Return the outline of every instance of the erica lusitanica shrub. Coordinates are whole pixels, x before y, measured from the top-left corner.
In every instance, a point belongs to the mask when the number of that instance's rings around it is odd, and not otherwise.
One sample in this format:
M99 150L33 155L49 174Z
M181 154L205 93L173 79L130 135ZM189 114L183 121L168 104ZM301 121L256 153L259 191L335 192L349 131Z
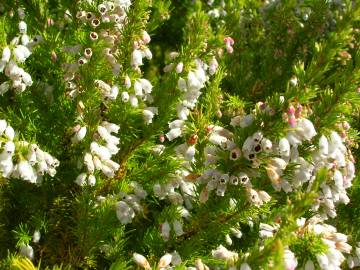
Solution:
M356 0L98 0L1 0L0 9L0 269L35 270L107 269L112 270L192 270L321 269L325 270L360 269L360 188L358 172L360 116L360 2Z

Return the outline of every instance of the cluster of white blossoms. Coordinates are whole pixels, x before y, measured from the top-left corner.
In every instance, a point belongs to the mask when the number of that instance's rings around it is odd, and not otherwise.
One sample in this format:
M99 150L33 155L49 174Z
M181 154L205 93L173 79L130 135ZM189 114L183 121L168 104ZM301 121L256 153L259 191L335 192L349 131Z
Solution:
M169 130L165 135L168 140L171 141L181 136L183 131L186 127L185 123L191 110L195 108L198 99L201 94L201 89L205 87L205 83L209 80L209 76L205 73L207 72L211 75L215 74L218 67L218 64L214 56L210 61L209 65L199 59L195 61L196 66L195 70L188 72L186 80L180 77L178 81L178 87L183 93L181 100L177 105L177 114L178 118L169 123ZM189 168L194 160L196 150L195 145L198 139L196 133L190 137L188 141L182 144L178 145L175 149L178 158L184 161L182 165L185 168ZM178 64L172 63L165 67L165 71L170 73L174 68L177 73L182 73L183 69L183 63L181 62L176 63ZM193 197L193 186L189 190L189 185L195 186L187 181L182 181L189 184L185 187ZM179 54L174 52L169 55L172 60L176 60ZM177 195L175 193L170 192L170 201L180 197L179 196L171 197L171 195ZM190 175L187 170L183 169L184 176ZM185 204L191 204L189 200L185 200ZM182 184L183 189L185 184Z
M136 213L140 213L143 212L143 208L140 203L140 199L145 199L147 195L147 192L138 184L134 182L130 184L133 186L134 190L134 194L126 194L121 192L119 195L122 199L115 204L116 212L117 217L122 224L127 224L131 223Z
M147 45L150 43L151 39L149 34L144 30L143 30L141 34L141 38L134 42L134 46L133 44L134 49L131 56L131 64L134 69L138 71L140 71L140 70L139 66L143 65L143 58L150 60L152 59L152 54L150 50Z
M192 209L192 201L195 195L195 187L194 183L190 182L185 179L189 176L189 172L183 169L176 172L176 173L167 183L161 184L158 183L154 184L153 189L154 195L160 199L160 200L167 199L174 205L180 205L185 204L187 209Z
M296 221L299 227L296 233L298 237L302 237L305 232L310 232L320 236L323 242L327 247L326 253L322 253L316 254L316 259L320 269L341 269L340 266L346 259L343 253L349 254L353 248L347 243L348 237L341 233L337 232L336 228L330 225L322 223L323 218L319 216L315 216L307 220L305 218L301 218ZM305 265L305 270L311 270L315 269L314 263L310 260L308 260Z
M186 126L185 125L185 121L180 119L177 119L173 121L168 123L170 131L165 135L167 137L169 141L171 141L178 137L182 135L183 130Z
M318 213L318 218L310 219L307 223L303 219L299 220L299 225L321 236L328 249L326 254L316 254L317 262L322 269L338 269L345 259L343 253L350 253L351 247L347 242L347 237L337 232L333 226L319 223L321 221L336 216L335 205L339 203L348 203L349 199L345 190L350 187L355 174L354 160L350 151L346 146L349 125L346 121L337 126L337 131L330 131L327 136L321 135L317 143L313 140L317 133L311 121L304 117L304 113L301 105L297 105L295 109L292 105L282 118L289 123L288 131L283 138L272 141L265 137L260 130L247 137L241 145L235 143L234 135L231 131L219 126L212 125L207 128L210 145L206 146L204 150L205 158L205 166L210 166L201 176L196 179L196 183L203 186L199 198L200 202L207 202L210 191L215 191L218 196L224 196L226 189L232 186L241 185L247 194L249 200L253 205L258 207L271 200L270 194L252 187L251 178L259 178L259 168L263 168L275 191L295 192L307 183L307 189L310 193L317 172L323 168L328 169L328 177L321 185L317 200L314 203L312 210ZM237 116L231 119L231 125L245 129L255 122L256 113L243 116ZM215 258L231 261L237 260L237 254L228 250L222 245L212 252ZM278 224L269 225L261 222L259 233L261 239L273 237L279 228ZM284 262L287 269L291 270L297 268L298 262L294 254L290 249L286 248L284 254ZM190 150L191 154L186 154L190 144L182 144L177 149L178 155L185 160L192 161L194 150ZM247 160L250 165L242 166L229 166L231 172L224 172L217 168L219 163L224 169L224 161L219 158L231 165L243 159L240 164ZM313 145L308 149L312 163L299 155L304 150L298 150L304 143ZM258 104L259 113L274 113L266 104ZM315 269L314 263L308 260L304 269ZM356 256L352 256L348 265L356 265L358 261ZM291 177L285 172L289 164L294 169ZM178 126L172 127L180 129L184 127L184 122L177 122ZM233 244L228 234L225 241L229 245ZM243 264L242 269L251 269L248 265ZM176 129L176 134L181 133ZM299 230L300 234L305 230Z
M323 216L336 217L335 204L340 203L348 203L349 199L345 190L351 186L351 182L355 176L354 160L350 152L345 145L346 139L346 132L349 128L348 122L340 126L341 136L335 131L331 131L328 138L322 135L317 145L313 140L317 133L311 121L303 116L302 106L298 105L296 110L292 105L283 117L289 124L287 135L276 141L272 141L264 137L263 132L259 130L246 138L242 145L236 144L233 139L233 134L227 129L217 126L208 126L210 145L206 146L204 150L206 166L210 166L198 180L198 184L206 184L200 195L200 200L204 202L208 199L209 191L216 190L217 195L224 196L225 191L228 186L242 184L245 188L250 201L256 206L260 206L272 198L264 191L258 191L253 188L249 176L258 178L259 168L264 168L271 183L276 191L284 190L286 193L296 191L306 183L309 192L318 171L322 168L328 168L330 177L321 185L319 196L313 207L314 212L321 208ZM237 167L236 171L223 172L215 167L225 152L229 152L228 157L225 161L231 169L240 157L244 158L250 162L250 166ZM231 119L231 125L235 127L246 128L254 123L255 115L250 114L243 116L236 116ZM312 164L299 154L299 147L306 142L313 144L309 151L313 161ZM267 105L262 103L257 105L261 113L274 113ZM292 177L284 173L290 164L294 169Z
M22 179L31 183L35 183L40 184L43 176L46 173L53 177L56 173L56 169L59 165L59 161L48 153L42 150L35 144L31 144L25 141L14 141L15 135L14 129L4 120L0 120L0 146L3 150L0 154L0 170L3 177L8 178L15 178ZM16 164L14 164L14 160L18 160Z
M131 1L107 1L97 5L98 13L88 12L83 10L76 13L76 18L84 24L88 24L94 29L88 34L91 41L95 42L100 39L108 45L103 51L104 60L105 58L111 66L114 75L118 76L120 72L121 66L116 60L117 50L117 45L121 38L121 31L126 23L127 11L131 4ZM78 58L76 62L62 64L65 71L64 80L66 81L67 95L72 98L76 97L79 93L80 90L76 83L76 73L80 67L84 65L90 61L93 55L93 49L90 47L84 48L79 44L77 45L64 47L63 51L77 56ZM117 97L119 89L116 85L111 87L107 84L100 80L96 80L95 85L100 88L102 94L104 99L109 99L113 100Z
M76 72L78 71L79 67L79 61L82 65L86 63L89 60L83 61L81 57L78 62L69 63L62 63L62 68L64 69L65 73L63 77L63 78L65 82L66 91L66 95L71 98L74 98L78 96L79 92L79 88L76 82L78 78L76 76ZM79 54L82 49L82 46L78 44L79 45L70 46L66 46L62 48L62 51L71 54L75 54L73 55ZM87 48L90 49L92 53L91 48Z
M22 65L31 54L31 48L41 40L37 36L32 42L27 34L27 24L23 20L25 16L24 11L21 9L18 10L19 17L21 20L18 25L20 35L15 37L8 46L4 47L2 51L2 56L0 62L0 73L4 72L5 74L10 80L4 82L0 84L0 95L2 95L10 89L14 89L15 92L20 93L25 91L26 87L31 86L33 82L30 74L26 72L23 68L19 67L19 64Z
M162 256L157 264L157 268L155 269L164 270L169 269L167 270L174 269L178 264L179 266L182 262L180 255L175 251L171 253L166 253L166 254ZM142 255L138 253L133 253L133 257L134 261L136 264L144 269L149 270L153 269L147 259Z
M183 224L177 219L175 219L171 224L167 221L163 222L160 227L161 235L164 241L168 241L170 239L171 227L172 227L174 232L176 236L180 236L184 234L183 228Z
M226 261L230 263L235 263L238 259L238 253L231 251L230 251L226 248L224 246L220 245L216 249L212 251L212 256L217 259L220 259Z
M124 87L127 89L121 93L121 98L124 103L129 102L132 107L137 108L139 105L139 100L146 102L149 104L153 103L153 96L151 95L153 87L150 81L144 78L137 78L132 80L128 75L125 75L124 80ZM145 58L151 61L152 57L152 53L148 46L151 40L150 35L146 32L147 31L143 29L138 39L134 41L133 46L133 51L131 55L131 66L137 73L141 74L140 66L142 66L144 57ZM158 108L149 106L143 109L143 116L144 120L147 125L151 124L153 119L158 113Z
M130 77L126 74L124 81L124 86L128 90L121 93L121 98L124 103L129 102L132 107L137 108L139 105L139 100L146 102L150 104L153 102L153 98L151 94L152 92L153 86L150 81L144 78L137 78L132 84ZM154 116L158 114L158 107L145 107L143 110L143 115L145 123L148 124L152 123ZM129 93L131 88L133 88L133 92Z
M265 239L265 238L269 238L273 237L275 233L279 230L279 224L276 224L272 225L264 223L260 223L259 226L259 234L260 238Z
M187 177L189 177L189 172L184 169L179 170L174 174L167 183L162 184L156 183L153 187L153 194L161 200L167 199L172 204L177 206L180 214L181 218L189 218L189 213L188 209L192 209L193 207L192 202L196 196L195 184L188 181ZM176 238L184 234L182 220L175 219L170 222L166 221L160 224L160 233L164 241L168 241L170 237L171 232L172 228Z
M188 72L186 79L180 77L178 81L178 87L183 93L181 100L177 105L177 115L179 120L186 120L191 110L195 108L197 101L201 94L201 89L205 87L205 83L207 82L209 78L206 74L206 71L210 72L209 66L204 62L197 58L195 62L196 68L193 70Z
M178 87L183 93L180 101L177 105L177 114L178 118L170 123L169 124L170 131L166 135L167 139L171 141L178 137L182 135L182 131L184 127L184 121L187 120L190 111L194 109L199 98L201 94L201 89L205 87L205 83L209 80L209 76L205 73L207 72L211 75L215 74L218 67L218 64L215 57L213 57L208 64L199 59L195 59L195 69L188 72L186 79L180 77L178 81ZM176 65L172 63L165 67L166 71L171 71L175 68L177 73L182 73L183 69L183 65L181 61ZM179 54L177 53L171 53L171 59L176 59Z
M352 186L352 181L355 176L355 172L354 159L351 153L344 144L345 140L341 138L337 132L331 131L329 139L324 136L320 136L318 150L313 153L314 168L325 167L329 169L329 179L321 184L321 191L317 200L313 206L313 210L316 211L321 207L322 211L321 213L325 219L326 215L333 218L336 214L335 205L340 203L347 204L350 200L347 194L346 190Z
M245 262L241 263L240 268L237 268L235 265L238 260L239 256L238 253L231 251L224 247L225 246L219 245L216 250L212 250L212 256L216 259L222 260L227 263L226 264L230 266L228 269L231 270L238 270L236 269L245 270L251 270L251 268L248 263ZM209 269L208 267L206 268L202 268L196 267L195 269L193 268L188 269L188 270Z
M347 262L350 269L360 266L360 242L358 242L356 248L355 247L355 252L351 255L347 257Z
M121 93L121 97L122 101L126 103L129 102L132 107L137 108L139 105L139 99L145 102L151 103L153 102L153 98L151 94L152 92L153 86L149 80L142 78L136 79L132 84L130 77L126 74L124 81L124 85L127 90ZM157 114L157 107L146 107L143 113L145 122L148 124L152 122L153 117ZM133 92L129 94L129 90L133 87ZM145 110L148 111L150 112L145 112Z
M115 176L115 172L119 170L120 165L112 160L111 159L112 156L117 154L119 150L118 145L120 141L119 138L110 133L118 133L120 127L116 124L103 121L97 128L97 133L93 136L98 138L90 144L90 152L85 153L84 158L84 163L87 170L87 173L82 173L77 177L75 181L78 185L83 186L86 184L93 186L96 182L96 179L94 175L95 170L100 170L106 177L112 178Z
M212 7L212 9L208 11L208 15L212 18L215 19L219 19L217 18L223 17L227 15L227 13L225 9L226 5L224 0L221 0L218 6L213 3L216 1L212 0L208 0L210 1L207 1L207 4Z
M197 183L205 185L200 194L200 202L206 202L208 199L211 191L215 190L218 196L224 196L226 189L230 186L237 186L240 184L245 190L249 199L254 205L258 207L272 199L266 191L254 189L247 172L250 168L246 168L232 173L224 172L217 169L211 168L204 171L202 176L197 179ZM209 132L209 142L213 144L204 148L205 159L205 166L216 164L219 159L218 155L219 151L229 151L229 161L235 161L239 159L241 155L244 155L248 160L253 161L256 159L256 152L261 152L258 148L263 138L262 133L258 132L251 136L245 141L241 151L233 139L233 134L228 130L219 126L215 126L211 125L207 129ZM257 164L253 162L253 166Z
M116 85L111 86L103 81L101 80L95 80L95 86L99 89L103 99L106 100L116 100L117 97L119 92L119 88L118 85L114 84Z

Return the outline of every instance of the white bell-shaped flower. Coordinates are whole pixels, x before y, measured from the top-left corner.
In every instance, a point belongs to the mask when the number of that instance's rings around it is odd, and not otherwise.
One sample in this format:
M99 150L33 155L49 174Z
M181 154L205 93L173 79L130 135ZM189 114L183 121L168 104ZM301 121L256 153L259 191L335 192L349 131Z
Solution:
M131 64L133 67L137 67L141 65L143 65L142 57L143 58L141 51L137 49L136 49L132 52L131 59Z

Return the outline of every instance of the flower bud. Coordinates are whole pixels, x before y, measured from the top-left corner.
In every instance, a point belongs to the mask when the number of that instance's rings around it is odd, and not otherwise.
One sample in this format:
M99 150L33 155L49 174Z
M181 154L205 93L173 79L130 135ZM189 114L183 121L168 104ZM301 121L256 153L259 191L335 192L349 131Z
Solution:
M160 260L158 264L158 268L161 269L162 269L170 265L172 259L172 255L168 253L166 254L160 258Z
M175 128L171 129L168 133L167 132L165 136L167 137L169 141L171 141L180 136L181 136L182 132L180 128Z
M34 253L33 248L29 245L22 244L20 247L20 254L25 257L26 257L31 260L34 258Z
M141 267L145 269L150 270L151 268L150 264L149 263L146 258L142 255L137 253L133 253L133 258L136 264Z
M172 71L174 68L174 63L171 63L167 65L163 68L163 72L167 73Z
M25 18L25 13L23 8L18 8L17 13L18 11L18 15L21 20Z
M167 221L161 224L161 235L164 240L164 241L168 241L170 236L170 226L168 222Z
M133 67L137 67L141 65L143 65L142 56L141 51L136 49L132 52L131 60L131 64Z
M176 220L174 220L173 225L174 230L176 235L179 236L183 235L184 234L183 227L183 226L180 221Z
M279 142L279 151L281 156L285 157L289 157L290 155L290 145L289 141L285 138L281 138Z
M86 183L87 174L85 173L80 173L82 174L78 175L75 181L75 183L79 185L80 186L84 186Z
M258 191L259 198L264 202L269 202L271 200L271 196L266 192L261 190L262 191Z
M131 86L131 80L129 76L127 75L126 75L124 80L124 84L127 89L129 89Z
M0 135L2 135L5 130L7 126L7 124L6 120L1 119L0 122Z
M186 79L180 78L179 77L178 83L177 85L180 90L185 91L187 88L187 84L185 80Z
M130 104L131 106L136 108L137 106L138 108L138 100L136 96L131 94L129 98L130 102Z
M176 71L177 73L181 73L183 70L183 65L184 67L183 62L179 62L181 63L178 63L176 67Z
M9 89L10 88L10 84L9 81L5 81L7 82L2 82L4 83L0 84L0 95L2 95L6 93Z
M15 136L15 132L13 128L12 127L8 125L5 130L5 135L7 138L8 139L11 141L13 140Z
M21 34L26 34L27 30L27 25L24 21L20 21L19 25L18 25L20 33Z
M308 260L305 264L304 270L314 270L315 268L314 263L310 260Z
M96 180L95 176L91 174L92 175L89 175L88 179L88 183L90 186L94 186L96 184Z
M84 126L80 128L79 131L77 131L74 135L71 140L72 140L73 143L75 143L79 142L84 139L84 138L86 135L87 130L86 126Z
M11 55L11 51L9 47L5 47L3 50L2 54L2 58L1 60L5 62L9 62Z
M146 45L147 44L150 43L151 39L149 34L144 30L143 29L142 35L142 39Z
M38 243L40 240L41 235L39 230L35 230L33 236L33 241L34 243Z

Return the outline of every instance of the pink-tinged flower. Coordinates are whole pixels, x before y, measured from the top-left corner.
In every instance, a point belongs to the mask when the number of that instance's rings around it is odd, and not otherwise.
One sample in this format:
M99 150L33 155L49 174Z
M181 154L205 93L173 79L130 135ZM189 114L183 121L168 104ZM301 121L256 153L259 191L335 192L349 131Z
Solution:
M234 40L230 37L225 37L224 40L224 44L225 42L226 46L233 46L234 44Z

